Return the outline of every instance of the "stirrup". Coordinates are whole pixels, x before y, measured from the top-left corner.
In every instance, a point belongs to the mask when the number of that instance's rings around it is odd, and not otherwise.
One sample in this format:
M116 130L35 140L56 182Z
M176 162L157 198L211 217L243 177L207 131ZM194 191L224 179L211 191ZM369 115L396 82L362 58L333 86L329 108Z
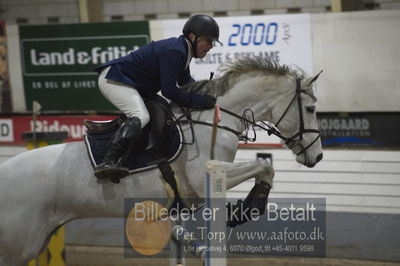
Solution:
M99 168L95 170L95 176L99 179L112 179L110 180L114 183L119 183L119 179L125 177L129 175L129 170L126 168L122 167L112 168L114 167L109 167L107 168Z

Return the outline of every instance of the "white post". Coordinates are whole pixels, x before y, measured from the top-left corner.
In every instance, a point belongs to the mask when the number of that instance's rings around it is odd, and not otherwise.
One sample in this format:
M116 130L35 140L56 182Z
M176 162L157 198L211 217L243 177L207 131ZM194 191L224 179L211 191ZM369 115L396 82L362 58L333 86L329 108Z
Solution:
M227 266L226 257L227 252L226 249L227 234L226 229L226 175L225 170L221 162L215 160L215 155L214 150L217 139L217 126L221 119L220 109L219 105L216 105L214 111L212 134L211 138L210 161L207 162L207 169L205 187L205 202L206 200L205 208L212 212L211 219L205 221L206 223L206 228L205 241L206 247L204 263L205 266Z
M227 252L226 247L227 238L226 225L226 175L225 170L221 162L213 160L207 162L207 170L205 186L206 197L205 199L206 203L205 208L209 209L212 213L212 218L206 221L206 227L205 242L207 248L205 254L205 266L227 266L226 256Z

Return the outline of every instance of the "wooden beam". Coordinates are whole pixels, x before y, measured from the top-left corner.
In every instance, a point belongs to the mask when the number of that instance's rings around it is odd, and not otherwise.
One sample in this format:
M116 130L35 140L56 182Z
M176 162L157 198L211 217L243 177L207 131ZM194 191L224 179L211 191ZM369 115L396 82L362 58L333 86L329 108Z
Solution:
M342 0L331 0L331 11L334 12L341 12L342 10Z
M339 12L348 11L357 10L357 2L361 2L358 0L331 0L331 8L332 12Z
M101 0L79 0L79 9L80 21L81 23L96 22L102 22L103 20L103 1Z

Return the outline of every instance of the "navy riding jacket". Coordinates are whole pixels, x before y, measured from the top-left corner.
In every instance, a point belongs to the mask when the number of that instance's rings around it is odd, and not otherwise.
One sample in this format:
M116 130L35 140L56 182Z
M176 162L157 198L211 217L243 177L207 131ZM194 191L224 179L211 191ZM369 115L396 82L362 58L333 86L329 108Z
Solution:
M105 78L134 86L145 100L151 100L161 90L162 95L179 105L191 108L202 108L204 105L204 96L186 92L177 87L177 82L180 86L195 81L191 78L189 66L185 69L188 56L188 46L184 36L182 35L177 38L171 38L158 41L154 41L123 57L115 59L96 68L96 71L100 73L103 68L112 65Z

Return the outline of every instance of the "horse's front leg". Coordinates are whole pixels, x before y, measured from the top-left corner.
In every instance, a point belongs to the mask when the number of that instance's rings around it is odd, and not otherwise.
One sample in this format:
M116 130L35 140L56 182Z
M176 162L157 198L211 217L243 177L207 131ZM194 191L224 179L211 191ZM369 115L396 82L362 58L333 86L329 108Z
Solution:
M233 163L222 162L226 173L227 183L227 189L230 189L239 184L251 178L256 178L256 185L261 183L270 185L268 187L272 187L273 180L274 174L274 170L269 162L269 161L262 159L258 159L254 161L247 161L243 162Z
M255 161L235 163L223 163L226 172L227 182L227 190L255 176L256 181L254 186L244 201L240 200L234 205L230 203L228 206L228 226L233 227L244 223L249 220L250 220L249 215L253 210L257 210L261 216L265 211L269 193L272 186L272 182L274 175L274 170L271 165L267 160L259 159Z

